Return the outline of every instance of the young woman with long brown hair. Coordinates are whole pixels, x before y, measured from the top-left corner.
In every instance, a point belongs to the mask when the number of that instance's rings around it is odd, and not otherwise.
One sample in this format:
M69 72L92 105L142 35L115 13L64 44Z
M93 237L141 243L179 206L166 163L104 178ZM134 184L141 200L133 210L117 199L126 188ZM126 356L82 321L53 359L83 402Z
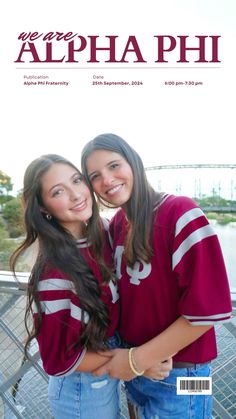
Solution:
M84 148L82 154L82 171L93 188L99 200L107 205L119 208L110 223L110 232L113 239L113 248L121 307L121 319L119 325L119 330L125 349L117 349L107 353L111 359L94 373L98 375L108 372L112 377L120 377L127 381L126 388L131 400L137 407L141 419L161 418L202 419L211 418L212 397L209 393L205 395L177 395L177 378L184 380L201 377L210 384L211 367L210 363L217 355L214 325L229 319L232 311L228 280L218 238L202 211L192 199L156 192L148 182L141 158L131 146L119 136L112 134L101 134L91 141ZM173 369L164 381L148 379L142 375L155 363L160 361L174 354Z
M28 300L26 314L26 325L28 332L28 339L26 343L26 352L33 338L37 339L44 369L49 375L49 400L55 419L79 418L84 419L104 418L115 419L120 418L119 393L119 380L111 378L106 374L100 377L94 377L91 372L104 363L107 358L102 352L105 348L116 345L115 332L117 328L119 312L117 287L112 270L111 251L107 233L99 215L95 199L79 170L70 162L61 156L50 154L35 159L25 171L23 194L26 234L25 240L11 258L11 267L15 273L18 259L33 243L38 242L38 254L30 276L28 287ZM34 321L32 328L31 323L32 316Z

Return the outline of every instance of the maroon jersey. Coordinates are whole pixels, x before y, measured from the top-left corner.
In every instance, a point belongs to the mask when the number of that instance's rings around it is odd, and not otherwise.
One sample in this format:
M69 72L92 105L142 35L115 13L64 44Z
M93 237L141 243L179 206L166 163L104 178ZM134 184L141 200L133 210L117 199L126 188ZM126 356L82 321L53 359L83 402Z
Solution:
M152 237L153 255L149 264L138 260L132 268L126 265L123 256L124 245L127 229L127 220L123 210L119 210L112 219L110 225L110 232L113 239L114 252L121 307L120 335L131 345L141 345L159 334L175 321L178 317L182 316L189 320L193 325L213 325L230 319L232 309L229 286L223 258L218 238L202 211L193 200L186 197L178 197L171 195L167 195L155 210ZM176 361L199 363L206 362L216 357L216 344L214 327L194 342L179 352L175 357Z
M82 313L79 301L72 282L61 272L57 269L51 268L47 268L38 285L39 295L42 312L42 323L39 336L37 338L41 357L45 371L50 375L62 376L70 374L77 368L83 357L86 351L85 347L74 345L77 342L81 332L82 325L81 321ZM91 248L88 244L86 239L77 241L78 247L101 286L102 291L101 298L107 306L109 311L109 315L110 325L107 331L107 337L113 336L117 328L119 314L118 293L116 285L111 281L106 285L102 285L103 279L98 265L93 257ZM106 242L104 246L104 260L110 267L112 263L110 245L106 234ZM86 324L88 321L88 315L86 312L84 318ZM37 321L37 313L35 310L34 316L35 324Z

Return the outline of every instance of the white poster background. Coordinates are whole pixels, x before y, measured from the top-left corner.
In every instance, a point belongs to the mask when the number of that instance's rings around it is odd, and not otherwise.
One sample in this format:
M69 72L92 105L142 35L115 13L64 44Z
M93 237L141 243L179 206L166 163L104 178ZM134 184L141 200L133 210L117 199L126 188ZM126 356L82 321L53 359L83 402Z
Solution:
M236 4L234 0L201 0L129 1L121 0L117 2L106 0L84 2L72 0L68 2L57 0L35 2L29 0L15 1L1 3L1 48L0 57L1 79L1 134L0 169L12 178L15 192L21 188L25 168L31 160L45 153L57 153L69 158L76 164L80 165L80 151L86 142L101 133L112 132L121 136L137 149L143 159L145 166L168 164L203 163L235 163L234 143L235 139L235 47L235 28ZM97 55L101 61L98 65L85 62L85 56L90 53L74 55L84 61L77 64L15 63L20 51L21 43L18 39L20 32L37 32L45 34L50 31L79 33L83 36L94 35L101 37L101 46L105 46L104 35L117 35L117 57L119 58L130 35L134 35L139 43L140 49L148 63L140 65L131 61L137 58L133 53L127 54L128 64L105 64L106 55L104 51ZM219 48L220 64L176 64L177 50L168 56L170 61L167 65L155 64L157 53L155 35L188 35L192 37L199 35L220 35ZM69 85L24 85L25 75L47 75L51 81L65 82ZM124 86L93 85L97 75L108 81L139 81L143 83ZM66 42L60 41L53 51L57 59L66 54ZM35 42L41 57L45 56L45 42L39 41ZM194 84L184 84L192 80ZM167 85L168 80L175 84Z

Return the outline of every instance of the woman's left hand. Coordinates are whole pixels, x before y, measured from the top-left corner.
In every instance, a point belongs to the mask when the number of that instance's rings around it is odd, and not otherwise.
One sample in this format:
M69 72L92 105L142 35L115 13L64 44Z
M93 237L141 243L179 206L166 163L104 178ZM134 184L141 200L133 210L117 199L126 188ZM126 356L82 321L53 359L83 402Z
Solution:
M110 377L124 380L128 381L136 377L130 368L129 363L128 349L113 349L115 350L105 351L101 353L105 356L110 357L107 363L93 371L92 374L96 376L100 376L104 374L109 374Z

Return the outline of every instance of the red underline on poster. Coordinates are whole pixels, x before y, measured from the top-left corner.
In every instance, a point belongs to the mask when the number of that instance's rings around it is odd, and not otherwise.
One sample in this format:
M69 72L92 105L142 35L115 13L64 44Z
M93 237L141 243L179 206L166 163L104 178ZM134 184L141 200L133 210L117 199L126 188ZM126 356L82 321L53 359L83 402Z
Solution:
M87 66L89 67L37 67L31 66L33 67L16 67L16 70L151 70L176 69L193 69L197 70L200 69L209 70L216 69L220 69L223 67L209 66L193 67L183 66L179 67L175 66L169 67L171 66L159 67L98 67L100 66L93 67Z

